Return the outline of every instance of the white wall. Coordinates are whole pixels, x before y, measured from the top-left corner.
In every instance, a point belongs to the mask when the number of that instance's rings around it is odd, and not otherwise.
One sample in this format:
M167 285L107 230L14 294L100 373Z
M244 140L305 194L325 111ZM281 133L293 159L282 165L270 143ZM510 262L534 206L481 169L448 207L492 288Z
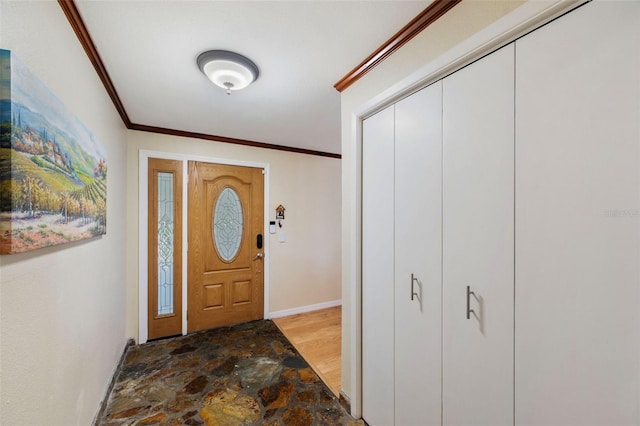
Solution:
M96 414L126 341L125 328L125 147L126 131L110 100L57 2L30 1L24 2L3 0L0 4L0 47L12 50L93 133L108 148L108 189L107 236L0 258L0 425L89 425Z
M341 190L340 183L341 161L337 159L258 148L136 131L128 131L127 253L138 253L138 180L139 150L159 151L189 155L264 163L270 164L269 199L270 220L275 220L275 208L281 203L286 209L283 231L287 240L279 244L277 234L269 236L270 252L269 256L270 272L269 312L279 311L337 300L341 299L340 273L341 269ZM133 336L138 336L138 263L136 255L129 255L127 261L127 333Z
M360 378L356 366L359 355L355 349L359 333L355 328L361 310L357 304L358 296L354 290L359 274L359 263L356 253L356 246L360 237L358 224L353 219L358 212L359 192L356 186L358 181L359 171L356 164L360 155L354 140L353 114L363 105L441 55L523 4L523 1L477 1L471 0L462 2L371 71L342 93L341 100L342 128L342 201L343 205L342 216L342 299L343 303L342 318L343 335L342 348L342 392L352 401L352 414L359 415L360 409L358 399Z

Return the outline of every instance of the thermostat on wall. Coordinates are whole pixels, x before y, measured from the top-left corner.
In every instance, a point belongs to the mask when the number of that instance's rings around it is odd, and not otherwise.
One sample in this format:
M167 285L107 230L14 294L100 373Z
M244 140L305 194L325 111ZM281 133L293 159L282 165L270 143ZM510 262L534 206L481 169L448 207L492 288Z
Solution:
M275 234L276 232L276 222L274 221L270 221L269 230L270 234Z

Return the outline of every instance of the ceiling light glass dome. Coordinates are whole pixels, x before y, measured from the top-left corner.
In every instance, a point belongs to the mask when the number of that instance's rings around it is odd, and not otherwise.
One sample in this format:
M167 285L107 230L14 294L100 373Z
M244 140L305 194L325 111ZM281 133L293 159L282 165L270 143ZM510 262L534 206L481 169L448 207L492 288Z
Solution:
M257 79L259 75L259 69L251 60L237 53L223 50L211 50L200 54L197 59L197 63L201 71L216 85L226 90L229 95L231 91L241 90L245 88Z

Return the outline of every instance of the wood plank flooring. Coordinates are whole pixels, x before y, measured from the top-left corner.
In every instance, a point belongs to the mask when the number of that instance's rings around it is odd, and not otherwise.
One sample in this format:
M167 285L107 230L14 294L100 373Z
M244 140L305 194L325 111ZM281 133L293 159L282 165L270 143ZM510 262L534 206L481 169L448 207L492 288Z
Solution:
M336 307L285 317L272 319L276 325L295 347L318 375L327 385L337 397L341 386L341 306Z

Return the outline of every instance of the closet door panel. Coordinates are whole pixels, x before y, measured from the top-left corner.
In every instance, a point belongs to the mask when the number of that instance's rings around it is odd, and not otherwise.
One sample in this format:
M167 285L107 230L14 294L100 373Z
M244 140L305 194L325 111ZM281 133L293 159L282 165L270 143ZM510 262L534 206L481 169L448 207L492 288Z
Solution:
M440 81L397 103L395 109L395 284L395 425L438 425L441 420L441 235L441 193L442 86Z
M394 421L394 224L394 107L392 106L363 121L362 172L362 336L363 417L370 425L392 425Z
M509 45L446 78L443 82L443 423L447 425L513 425L513 361L514 235L514 47ZM472 312L467 320L467 299ZM473 294L467 295L467 285Z
M640 245L639 229L640 57L640 2L592 2L517 41L516 191L516 425L640 425L640 356L639 273Z

